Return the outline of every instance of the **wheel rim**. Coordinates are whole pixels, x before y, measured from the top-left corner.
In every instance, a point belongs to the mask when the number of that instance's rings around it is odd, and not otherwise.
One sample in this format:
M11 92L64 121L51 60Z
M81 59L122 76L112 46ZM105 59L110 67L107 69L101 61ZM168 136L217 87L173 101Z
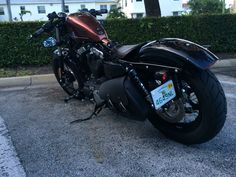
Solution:
M168 107L163 107L165 108L160 111L162 111L161 113L159 112L158 114L163 120L174 128L178 129L182 131L188 130L193 128L194 127L198 126L201 120L201 113L199 101L198 97L193 88L191 88L190 84L188 84L185 80L181 80L182 89L181 87L181 89L183 97L181 98L184 114L180 113L181 114L172 120L171 119L171 115L170 111L171 111L174 109L170 107L177 102L178 101L179 103L178 99L173 101L166 105ZM182 117L182 118L179 117L183 116ZM169 110L168 108L169 106Z
M61 75L60 84L63 88L64 89L68 92L68 94L72 95L78 91L79 89L79 84L74 73L71 69L72 68L68 67L65 63L64 66L62 70L61 71Z

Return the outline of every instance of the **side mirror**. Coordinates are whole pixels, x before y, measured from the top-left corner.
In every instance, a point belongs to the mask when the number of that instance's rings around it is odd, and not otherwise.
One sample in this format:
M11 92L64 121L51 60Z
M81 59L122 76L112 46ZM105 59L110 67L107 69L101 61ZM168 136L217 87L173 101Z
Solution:
M50 21L53 20L55 20L53 19L58 17L56 12L55 11L53 12L48 14L47 16Z

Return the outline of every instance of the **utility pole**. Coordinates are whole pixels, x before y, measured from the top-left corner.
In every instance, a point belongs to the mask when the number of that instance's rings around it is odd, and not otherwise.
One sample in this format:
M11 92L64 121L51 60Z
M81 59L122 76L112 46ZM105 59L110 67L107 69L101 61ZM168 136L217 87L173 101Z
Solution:
M61 0L61 6L62 12L65 12L65 0Z
M6 0L8 13L9 21L12 22L12 14L11 7L10 0Z
M225 12L225 0L222 0L222 14L226 13Z

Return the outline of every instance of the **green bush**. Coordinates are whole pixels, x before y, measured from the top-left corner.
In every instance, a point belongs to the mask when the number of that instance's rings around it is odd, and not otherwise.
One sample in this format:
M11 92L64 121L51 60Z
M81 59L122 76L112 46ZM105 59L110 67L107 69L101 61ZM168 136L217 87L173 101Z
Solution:
M229 52L236 52L236 15L203 15L199 16L191 16L163 17L158 19L148 18L143 19L111 20L105 22L105 26L110 38L121 42L126 44L142 42L142 41L173 37L176 38L181 38L185 39L204 45L211 45L211 50L214 52L226 53Z
M46 36L42 36L42 38L39 39L34 41L29 42L27 39L31 33L35 31L38 27L42 25L44 23L36 22L16 22L12 23L0 23L0 67L13 67L21 65L41 65L48 64L51 60L51 55L52 57L51 50L49 49L45 49L42 45L42 43L43 37L46 38Z
M156 19L152 18L136 19L126 19L106 20L104 24L110 39L125 44L132 44L150 40L173 37L186 39L201 44L211 45L211 50L214 52L220 52L224 53L231 52L236 52L236 15L203 15L201 16L191 16L169 17L164 17ZM23 65L41 65L50 63L52 55L52 49L46 49L42 47L42 40L48 36L46 35L39 39L30 43L27 42L27 36L33 32L38 27L43 24L39 22L21 22L17 23L0 23L0 67Z

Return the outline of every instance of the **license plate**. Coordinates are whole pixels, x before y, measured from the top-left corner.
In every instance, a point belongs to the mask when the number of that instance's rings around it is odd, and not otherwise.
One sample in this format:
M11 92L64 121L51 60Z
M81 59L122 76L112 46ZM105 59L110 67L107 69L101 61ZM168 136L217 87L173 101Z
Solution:
M175 98L176 95L173 82L171 81L173 80L170 80L168 81L164 84L151 91L151 94L154 104L156 110L160 108L165 104L174 98Z

